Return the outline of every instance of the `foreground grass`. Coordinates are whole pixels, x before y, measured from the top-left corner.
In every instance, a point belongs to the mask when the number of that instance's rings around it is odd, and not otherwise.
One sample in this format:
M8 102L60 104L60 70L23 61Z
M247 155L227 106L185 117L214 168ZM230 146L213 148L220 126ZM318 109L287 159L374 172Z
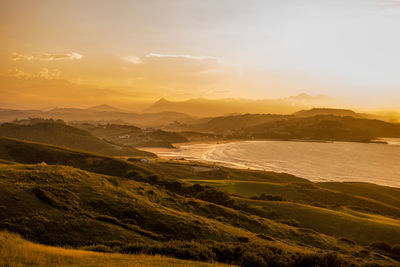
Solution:
M0 232L0 266L10 267L27 266L46 266L50 267L79 266L123 266L127 267L146 266L193 266L197 267L222 266L231 266L223 264L216 264L183 260L157 255L130 255L115 253L105 253L55 247L46 246L29 242L23 239L17 235L6 232Z

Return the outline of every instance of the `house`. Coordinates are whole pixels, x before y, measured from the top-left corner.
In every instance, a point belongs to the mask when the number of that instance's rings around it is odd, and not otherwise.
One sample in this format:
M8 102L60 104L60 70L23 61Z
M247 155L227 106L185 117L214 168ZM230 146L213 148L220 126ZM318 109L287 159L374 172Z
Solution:
M145 163L150 163L150 160L149 160L145 158L141 158L140 161L140 162Z

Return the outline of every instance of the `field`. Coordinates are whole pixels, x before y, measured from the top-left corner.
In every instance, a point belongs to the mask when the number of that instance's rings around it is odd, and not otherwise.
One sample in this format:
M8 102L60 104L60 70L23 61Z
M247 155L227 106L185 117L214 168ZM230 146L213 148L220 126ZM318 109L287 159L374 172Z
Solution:
M115 257L126 257L119 254L156 255L205 262L216 262L244 266L315 266L375 265L392 266L397 264L400 232L399 189L368 184L316 183L291 175L269 172L233 169L192 162L153 159L149 162L139 162L124 158L119 159L81 151L5 138L0 139L0 229L19 234L27 240L45 245L114 253Z
M24 240L20 236L6 232L0 232L0 266L9 267L40 266L57 267L88 266L95 266L104 267L108 266L135 267L143 266L145 267L158 266L175 267L173 266L186 267L190 266L197 267L221 267L230 265L215 263L208 263L182 260L158 255L130 255L115 253L94 252L90 251L53 247L37 244Z

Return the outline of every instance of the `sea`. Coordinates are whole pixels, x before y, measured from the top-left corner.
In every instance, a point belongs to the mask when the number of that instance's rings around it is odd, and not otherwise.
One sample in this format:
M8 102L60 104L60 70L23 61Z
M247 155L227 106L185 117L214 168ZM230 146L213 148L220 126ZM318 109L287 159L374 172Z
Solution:
M400 139L383 139L384 143L329 142L280 141L243 141L220 144L197 144L181 145L175 150L156 152L159 156L169 158L183 158L187 160L204 161L231 167L245 169L254 169L287 173L314 181L366 182L395 187L400 187Z

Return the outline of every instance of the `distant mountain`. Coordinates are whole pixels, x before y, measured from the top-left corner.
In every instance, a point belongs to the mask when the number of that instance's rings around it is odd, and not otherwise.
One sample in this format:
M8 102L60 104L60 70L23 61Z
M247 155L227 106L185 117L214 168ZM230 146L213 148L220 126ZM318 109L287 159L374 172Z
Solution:
M132 124L141 127L161 127L175 122L186 123L193 123L199 119L189 115L177 112L172 112L146 113L142 114L129 112L120 110L115 111L113 107L101 105L87 109L73 108L57 108L46 111L36 110L26 110L4 109L0 109L0 122L10 122L16 119L41 118L50 119L61 119L67 121L94 122L98 122L118 124Z
M80 129L58 122L47 120L36 120L29 122L31 121L12 123L4 123L0 125L0 136L15 138L24 140L37 142L54 145L76 149L112 156L147 156L154 157L154 154L138 150L132 147L123 146L114 144L96 137L84 130Z
M323 95L319 95L313 96L303 93L300 94L295 96L292 96L285 98L282 99L293 104L308 106L327 106L338 105L338 101L336 99L329 96Z
M98 111L113 112L124 112L123 110L109 105L103 104L101 105L99 105L88 108L88 110Z
M357 118L361 118L365 117L361 114L348 109L342 109L322 108L315 108L307 110L302 110L294 113L293 115L297 117L312 117L318 115L325 115L344 116L349 116Z
M219 99L215 100L205 99L191 99L184 101L170 101L164 98L162 98L143 111L147 113L164 112L179 112L201 117L224 116L231 114L260 113L265 113L288 114L303 109L318 106L325 106L329 103L332 104L335 100L329 97L320 95L315 97L304 94L292 97L279 99L264 99L260 100L238 99Z

